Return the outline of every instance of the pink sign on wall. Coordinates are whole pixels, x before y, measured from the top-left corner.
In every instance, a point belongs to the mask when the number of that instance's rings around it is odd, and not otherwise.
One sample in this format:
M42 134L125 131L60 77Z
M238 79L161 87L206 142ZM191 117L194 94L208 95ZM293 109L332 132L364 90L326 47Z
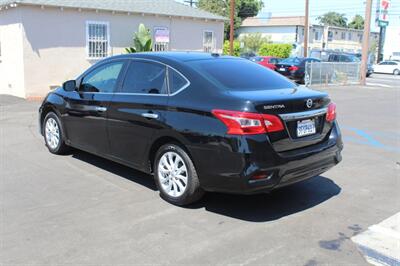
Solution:
M169 29L166 27L155 27L154 30L154 38L155 42L168 43L169 43Z

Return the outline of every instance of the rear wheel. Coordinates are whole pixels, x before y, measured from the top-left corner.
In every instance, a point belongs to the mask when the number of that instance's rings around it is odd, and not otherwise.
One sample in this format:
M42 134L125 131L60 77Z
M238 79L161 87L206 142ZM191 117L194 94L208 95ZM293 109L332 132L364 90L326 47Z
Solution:
M160 148L157 153L154 164L154 174L156 183L162 198L173 204L181 206L190 204L200 199L204 194L199 181L196 170L192 161L184 149L177 145L173 144L167 144Z
M395 69L393 72L394 75L400 75L400 70L399 69Z
M45 141L45 143L48 149L51 153L58 154L63 154L68 151L69 147L65 144L64 139L62 127L62 125L57 115L53 112L49 112L46 116L43 123L43 133Z

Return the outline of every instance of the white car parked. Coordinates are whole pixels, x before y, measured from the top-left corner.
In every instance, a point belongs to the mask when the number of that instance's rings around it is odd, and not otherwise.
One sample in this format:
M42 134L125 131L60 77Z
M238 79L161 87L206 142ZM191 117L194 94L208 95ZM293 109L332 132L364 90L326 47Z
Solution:
M378 64L374 65L373 68L375 73L388 73L396 75L400 75L400 62L396 61L383 61Z

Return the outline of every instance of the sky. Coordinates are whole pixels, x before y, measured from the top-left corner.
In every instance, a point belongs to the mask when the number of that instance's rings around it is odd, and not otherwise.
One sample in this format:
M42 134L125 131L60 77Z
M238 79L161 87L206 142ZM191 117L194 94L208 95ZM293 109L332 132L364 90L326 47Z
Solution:
M349 22L355 14L365 15L365 0L310 0L310 23L317 23L316 19L318 16L330 11L333 11L341 13L345 13ZM268 17L270 13L273 16L289 16L304 15L304 10L305 0L264 0L264 9L259 13L258 17ZM400 0L391 0L391 7L389 10L389 14L390 26L400 26ZM376 5L378 0L373 0L372 10L371 27L372 31L378 31L378 28L375 28L375 15ZM182 2L185 0L176 0Z
M365 12L365 0L310 0L309 6L310 12L310 19L311 23L317 23L316 19L318 16L330 11L333 11L346 14L349 22L355 14L361 14L364 18ZM268 16L270 11L273 16L284 16L303 15L305 2L304 0L264 0L264 8L259 15L261 17ZM391 6L389 10L389 15L390 25L395 26L400 26L400 0L391 0ZM373 0L372 9L372 19L371 23L374 24L375 18L376 5L378 0Z

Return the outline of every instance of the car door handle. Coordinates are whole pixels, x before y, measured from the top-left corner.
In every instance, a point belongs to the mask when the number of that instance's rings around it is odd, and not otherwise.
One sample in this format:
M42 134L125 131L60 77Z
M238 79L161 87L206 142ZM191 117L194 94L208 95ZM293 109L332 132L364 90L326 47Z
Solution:
M152 113L142 113L142 115L141 113L142 117L153 119L157 119L159 116L158 114Z
M97 112L103 112L107 111L107 108L105 107L100 106L96 106L95 109Z

